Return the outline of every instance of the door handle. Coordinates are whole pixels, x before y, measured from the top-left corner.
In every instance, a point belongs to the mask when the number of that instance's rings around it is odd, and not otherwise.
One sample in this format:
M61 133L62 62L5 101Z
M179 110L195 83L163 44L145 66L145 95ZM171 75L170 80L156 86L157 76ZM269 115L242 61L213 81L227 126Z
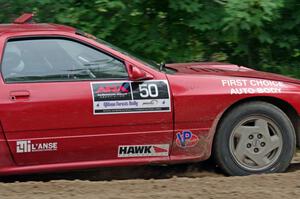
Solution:
M30 92L25 90L22 90L18 91L11 91L10 94L10 99L14 101L21 100L28 100L30 96Z

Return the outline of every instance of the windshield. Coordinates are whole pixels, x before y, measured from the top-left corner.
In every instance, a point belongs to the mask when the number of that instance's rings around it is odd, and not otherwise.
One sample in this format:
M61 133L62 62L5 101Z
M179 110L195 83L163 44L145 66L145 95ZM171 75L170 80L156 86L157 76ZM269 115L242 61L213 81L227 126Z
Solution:
M160 64L152 60L147 59L133 53L129 53L129 52L122 49L110 43L96 37L87 33L81 31L77 31L76 33L82 36L86 37L90 39L92 39L97 42L105 45L108 46L113 49L125 55L130 57L130 58L134 59L139 62L141 62L146 65L156 70L160 71Z

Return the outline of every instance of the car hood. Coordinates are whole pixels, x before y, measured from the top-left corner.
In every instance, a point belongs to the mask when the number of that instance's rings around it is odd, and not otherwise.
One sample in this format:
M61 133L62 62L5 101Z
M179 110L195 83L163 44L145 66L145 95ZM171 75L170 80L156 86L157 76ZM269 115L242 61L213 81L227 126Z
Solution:
M300 80L288 77L281 75L265 72L263 72L252 69L245 67L232 64L221 63L215 62L196 62L194 63L185 63L167 64L166 67L169 68L176 70L178 74L188 74L193 75L202 74L206 74L222 76L243 77L255 78L273 80L293 83L300 84Z

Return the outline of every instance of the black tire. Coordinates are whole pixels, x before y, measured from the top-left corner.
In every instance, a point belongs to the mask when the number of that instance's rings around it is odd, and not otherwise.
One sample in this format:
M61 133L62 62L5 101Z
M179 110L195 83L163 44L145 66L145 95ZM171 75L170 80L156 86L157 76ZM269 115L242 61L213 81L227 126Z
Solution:
M296 141L295 130L288 116L279 108L271 104L264 102L258 101L256 102L248 102L238 106L233 109L223 117L219 125L215 137L213 147L213 152L214 158L219 167L227 174L230 175L241 176L254 174L282 172L286 171L294 155L296 146ZM273 124L278 126L277 130L281 133L280 139L280 149L274 149L272 153L277 151L276 158L266 168L262 167L259 170L259 166L255 165L255 161L248 163L250 166L244 166L242 161L237 160L235 153L238 153L238 147L234 148L234 141L233 132L236 132L237 126L246 118L251 118L257 117L268 118ZM250 151L249 147L253 145L263 145L259 142L254 142L249 143L243 148L242 153ZM250 139L252 134L250 136L248 131L247 138L243 138L243 140ZM252 165L257 166L258 169L250 169ZM242 156L246 163L247 156ZM243 129L247 124L242 125L240 129ZM272 132L272 130L268 130L265 132ZM240 137L245 136L238 133ZM269 154L263 156L267 158ZM232 138L233 142L229 142ZM254 149L251 153L255 153ZM255 127L256 123L253 122ZM238 130L240 133L242 130ZM247 142L242 142L242 144Z

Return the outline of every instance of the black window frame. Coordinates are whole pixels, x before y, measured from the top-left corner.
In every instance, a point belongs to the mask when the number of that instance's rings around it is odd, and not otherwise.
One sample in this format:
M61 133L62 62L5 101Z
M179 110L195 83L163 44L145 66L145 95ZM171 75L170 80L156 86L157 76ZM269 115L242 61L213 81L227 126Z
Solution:
M126 65L125 60L119 57L96 46L85 41L80 40L76 38L60 35L47 35L43 36L39 35L36 36L33 35L29 36L19 36L15 37L7 38L3 47L2 55L0 65L0 71L2 79L5 84L16 84L37 83L53 83L58 82L56 83L63 82L84 82L103 81L126 81L124 80L128 81L130 80L127 66ZM125 70L127 74L127 78L105 78L85 79L80 79L50 80L43 80L29 81L25 81L7 82L4 77L3 72L3 62L4 56L8 42L13 41L35 40L41 40L44 39L56 39L67 40L75 42L86 46L109 56L121 62L124 66Z

